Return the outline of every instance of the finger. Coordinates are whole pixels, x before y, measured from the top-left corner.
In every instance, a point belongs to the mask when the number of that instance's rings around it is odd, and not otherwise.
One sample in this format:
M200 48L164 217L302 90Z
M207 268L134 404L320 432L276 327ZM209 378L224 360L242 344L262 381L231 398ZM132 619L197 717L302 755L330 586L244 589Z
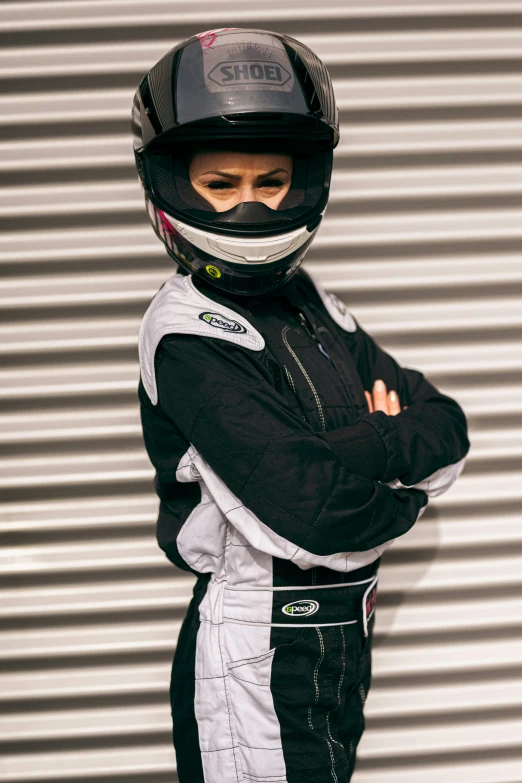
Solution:
M386 384L380 379L375 381L373 389L373 399L374 411L381 411L388 414L388 402Z
M369 412L373 412L373 403L371 393L365 390L365 396L368 404Z
M388 393L388 401L389 415L396 415L401 412L401 408L399 399L398 395L396 391L393 390Z

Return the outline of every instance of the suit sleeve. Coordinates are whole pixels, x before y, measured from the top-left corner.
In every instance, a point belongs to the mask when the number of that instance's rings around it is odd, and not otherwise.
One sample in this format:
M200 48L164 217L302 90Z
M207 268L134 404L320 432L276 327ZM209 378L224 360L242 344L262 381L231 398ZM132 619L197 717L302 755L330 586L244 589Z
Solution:
M355 466L359 464L366 473L396 488L417 487L427 492L429 496L441 494L452 485L462 470L469 447L466 417L456 401L443 394L418 371L402 367L363 330L358 326L349 346L366 389L370 391L375 380L380 378L386 383L388 390L397 390L401 405L409 407L395 416L389 416L380 411L363 415L354 426L328 432L321 435L346 463Z
M156 371L159 406L202 457L224 486L249 513L252 538L257 541L254 528L261 526L274 537L291 544L291 548L302 549L319 557L368 550L406 533L414 524L427 501L425 491L395 489L351 472L325 441L318 437L307 423L295 415L275 388L269 372L259 356L218 340L187 335L170 335L161 341L156 356Z

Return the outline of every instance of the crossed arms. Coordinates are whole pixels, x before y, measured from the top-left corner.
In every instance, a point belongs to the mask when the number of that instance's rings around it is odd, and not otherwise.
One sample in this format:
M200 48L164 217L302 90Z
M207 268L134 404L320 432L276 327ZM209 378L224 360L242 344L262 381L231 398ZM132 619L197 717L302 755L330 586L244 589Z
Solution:
M227 504L236 503L235 508L221 509L227 514L240 508L249 511L243 534L257 543L260 529L269 533L279 556L290 558L289 551L304 550L321 565L332 554L369 550L402 535L413 526L427 500L435 474L461 462L468 450L465 415L454 401L440 394L420 373L402 368L363 334L365 371L395 390L406 409L390 417L382 409L365 415L352 426L319 434L297 416L275 389L269 371L257 355L220 341L186 335L170 335L162 340L156 354L156 368L160 410L177 435L196 449L227 491Z

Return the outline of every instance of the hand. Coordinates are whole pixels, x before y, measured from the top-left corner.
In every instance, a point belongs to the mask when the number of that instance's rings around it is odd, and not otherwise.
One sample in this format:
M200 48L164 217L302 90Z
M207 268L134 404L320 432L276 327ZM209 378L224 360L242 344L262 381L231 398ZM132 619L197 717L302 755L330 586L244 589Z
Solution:
M396 415L401 412L401 408L399 398L397 392L393 390L388 393L385 383L379 379L375 381L372 392L365 391L365 394L370 412L381 411L388 415Z

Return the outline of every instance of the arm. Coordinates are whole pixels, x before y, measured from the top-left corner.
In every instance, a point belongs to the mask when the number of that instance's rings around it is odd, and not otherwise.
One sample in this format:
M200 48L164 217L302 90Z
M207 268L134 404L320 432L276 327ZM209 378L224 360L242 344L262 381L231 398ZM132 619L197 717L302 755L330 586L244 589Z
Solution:
M209 469L215 477L213 493L223 497L223 511L227 514L242 509L250 516L242 531L252 544L271 539L272 554L289 559L299 550L305 550L320 562L327 555L368 550L403 534L412 527L427 500L425 492L417 490L397 490L350 472L325 441L317 437L310 426L292 412L274 386L269 372L258 357L221 341L186 335L170 335L161 342L155 357L159 406L204 460L203 470ZM224 507L237 498L236 508Z
M160 502L156 524L156 536L158 544L170 561L180 568L198 573L189 566L180 554L177 544L177 537L185 522L201 500L201 492L198 483L180 483L175 480L176 470L181 458L186 452L189 444L169 419L162 414L158 407L153 405L140 379L138 386L138 396L140 404L140 415L144 445L150 460L155 470L153 485Z
M349 338L349 347L357 363L357 367L365 385L371 389L375 379L384 379L384 390L374 390L375 407L353 426L320 434L344 461L354 464L360 463L362 470L372 470L372 476L397 488L416 486L431 495L437 495L449 488L461 472L469 448L466 419L460 407L455 401L439 392L420 372L402 367L376 344L360 327ZM392 416L387 415L386 386L397 392L401 402L407 409L397 408ZM376 456L369 465L363 458L369 452ZM368 451L363 455L365 441Z

